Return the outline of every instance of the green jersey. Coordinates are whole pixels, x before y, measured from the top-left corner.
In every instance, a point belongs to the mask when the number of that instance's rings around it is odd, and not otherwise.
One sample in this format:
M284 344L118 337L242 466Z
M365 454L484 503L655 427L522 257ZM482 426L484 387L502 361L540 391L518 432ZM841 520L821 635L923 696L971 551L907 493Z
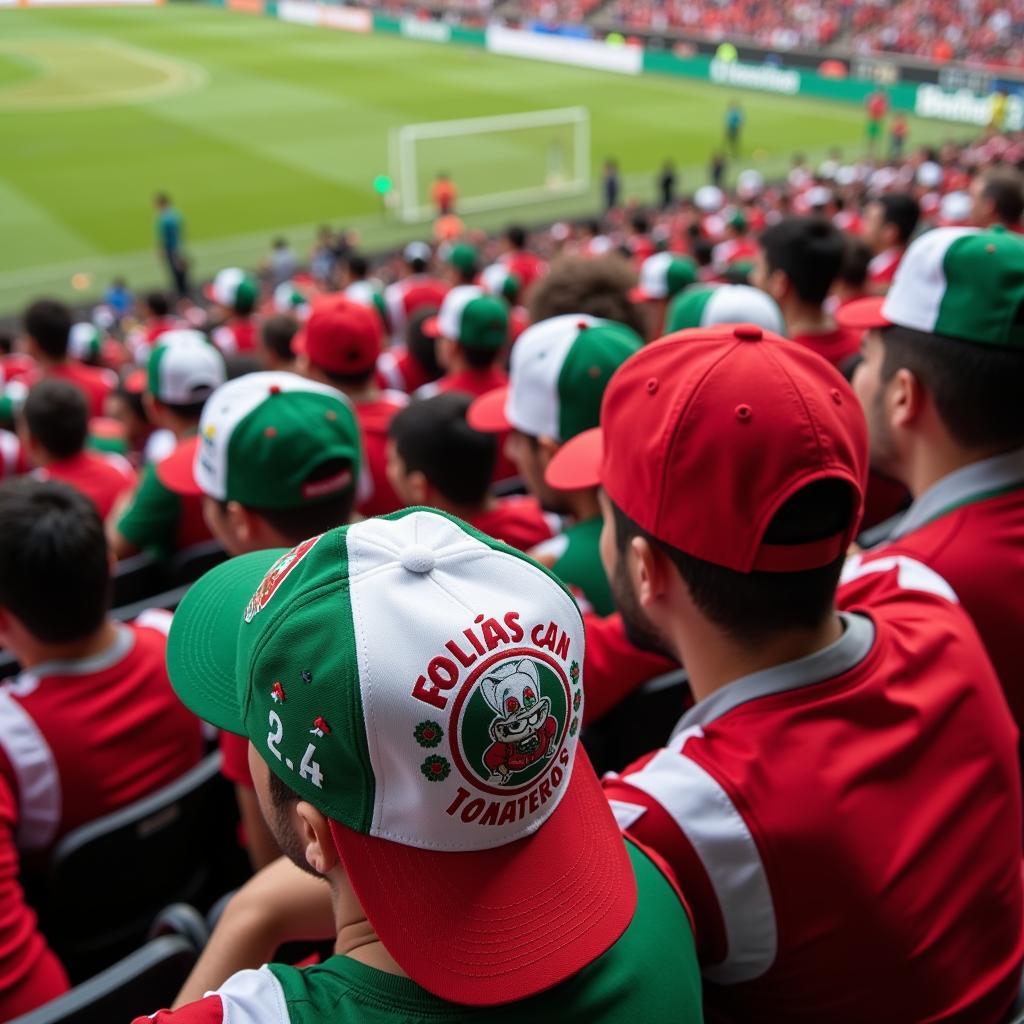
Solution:
M538 546L533 553L542 558L546 555L556 557L551 569L565 584L580 591L596 613L602 616L610 615L616 610L609 583L601 561L599 546L603 522L599 517L575 523L561 534Z

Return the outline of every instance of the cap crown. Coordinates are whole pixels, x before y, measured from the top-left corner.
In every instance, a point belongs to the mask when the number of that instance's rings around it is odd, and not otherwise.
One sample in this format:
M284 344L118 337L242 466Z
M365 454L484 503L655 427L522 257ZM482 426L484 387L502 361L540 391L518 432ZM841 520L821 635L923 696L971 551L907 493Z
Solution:
M721 324L754 323L766 330L781 334L784 329L784 322L778 304L766 293L749 285L710 285L689 288L674 299L668 310L667 328L670 332L699 327L709 327Z
M352 407L339 391L290 373L265 372L252 374L228 382L211 396L203 409L194 466L194 477L204 493L220 500L233 500L252 508L290 508L331 496L352 485L358 476L361 463L360 434ZM317 469L332 460L345 460L349 467L325 479L310 480Z
M342 375L363 373L374 366L381 350L383 327L378 313L364 304L344 295L332 295L314 303L304 329L305 340L304 347L309 359L313 364L330 373Z
M358 832L425 849L463 851L501 846L536 831L558 805L572 769L582 712L583 631L580 614L569 594L553 577L523 555L434 510L412 509L335 530L307 541L281 557L262 580L249 603L238 638L237 685L245 731L271 769L295 791L333 819Z
M641 266L640 279L640 287L646 296L652 299L666 299L672 297L697 280L696 265L690 259L677 256L668 252L660 252L648 257Z
M201 333L191 330L176 330L162 333L147 363L147 388L158 401L174 405L192 405L204 400L217 388L226 382L226 369L223 356Z
M444 298L437 319L441 336L455 341L467 347L500 348L508 339L508 313L506 305L497 298L485 294L482 289L474 285L463 285L451 289Z

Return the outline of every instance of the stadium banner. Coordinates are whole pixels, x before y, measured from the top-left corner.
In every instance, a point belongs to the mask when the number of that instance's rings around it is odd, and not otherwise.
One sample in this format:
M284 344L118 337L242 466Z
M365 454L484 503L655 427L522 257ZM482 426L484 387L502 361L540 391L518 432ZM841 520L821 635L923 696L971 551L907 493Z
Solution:
M564 36L555 36L511 29L493 23L486 30L486 49L492 53L597 69L639 76L643 68L644 57L642 48L632 44L610 44L606 42L580 39Z
M920 85L916 91L914 113L923 118L951 121L985 127L992 123L995 94L979 95L966 88L953 91L947 91L936 85ZM1020 131L1024 126L1024 99L1018 94L1008 94L1005 103L1005 112L1002 126L1005 130Z
M313 0L280 0L276 5L277 17L281 20L292 23L310 26L318 26L359 33L368 33L372 31L373 21L369 11L361 8L343 7L332 4L313 2Z

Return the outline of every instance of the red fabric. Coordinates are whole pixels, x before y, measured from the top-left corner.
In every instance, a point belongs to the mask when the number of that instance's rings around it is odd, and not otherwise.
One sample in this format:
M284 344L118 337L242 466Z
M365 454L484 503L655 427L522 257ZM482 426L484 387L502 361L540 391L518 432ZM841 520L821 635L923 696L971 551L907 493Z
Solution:
M136 1017L132 1024L189 1024L224 1024L225 1019L222 1001L218 995L209 995L202 999L185 1005L176 1010L163 1009L150 1016Z
M469 520L471 525L482 532L522 551L527 551L553 536L552 525L537 500L530 496L511 496L497 499L493 507Z
M905 250L900 248L888 250L874 257L869 264L868 273L868 281L872 286L887 287L891 285L904 254Z
M545 261L535 254L529 251L511 251L502 259L508 270L520 281L520 296L524 295L539 278L543 276L547 268Z
M70 485L92 501L103 520L108 516L118 499L136 484L136 475L130 464L121 456L109 456L86 450L70 458L56 461L38 471L37 475L42 479L60 480Z
M38 380L40 375L38 364L30 356L20 353L12 353L0 357L0 378L5 382L20 381L30 386Z
M37 929L36 916L26 903L19 881L19 860L14 838L17 822L16 801L5 780L0 777L0 1020L6 1021L25 1013L60 995L68 989L68 980L61 965Z
M65 380L75 385L87 398L90 417L104 415L106 399L116 385L116 377L111 371L70 361L46 368L43 374L44 378Z
M905 486L899 482L883 476L872 470L869 474L865 500L865 506L860 528L864 530L881 523L895 515L910 504L910 495Z
M403 504L391 486L386 473L387 458L386 454L388 431L392 418L407 404L397 395L384 395L373 401L355 404L355 411L360 427L367 470L371 478L373 490L369 498L357 504L357 511L362 515L368 517L389 513L403 507Z
M495 366L483 370L469 369L447 374L436 382L437 393L443 393L455 391L465 393L474 397L478 397L496 388L504 386L509 382L506 372Z
M402 305L406 315L406 322L419 310L425 308L438 309L449 289L448 284L427 275L414 275L399 282Z
M841 364L859 351L862 332L837 327L827 332L794 336L790 339L809 348L838 368Z
M292 347L297 354L306 354L312 364L330 373L339 374L356 374L364 372L374 366L381 351L383 326L377 312L342 295L337 294L319 298L313 304L311 313L303 328L297 335Z
M395 389L410 394L429 382L428 374L423 367L407 350L394 350L384 352L378 361L376 384L383 389Z
M222 757L221 766L221 774L227 779L236 785L243 786L250 789L255 789L249 766L248 757L249 742L247 738L225 731L221 731L218 738L220 752Z

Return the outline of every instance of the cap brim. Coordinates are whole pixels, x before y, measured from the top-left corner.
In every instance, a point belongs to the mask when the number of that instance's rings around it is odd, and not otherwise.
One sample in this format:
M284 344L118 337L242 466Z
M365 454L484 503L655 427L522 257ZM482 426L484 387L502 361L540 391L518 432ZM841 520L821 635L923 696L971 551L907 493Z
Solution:
M578 747L571 779L558 807L533 835L491 850L457 853L420 849L357 833L333 821L330 827L348 878L375 932L394 959L415 982L440 998L461 1004L486 1006L517 1001L544 991L574 975L605 953L621 936L632 920L637 898L636 882L624 841L585 753Z
M198 437L191 437L178 444L172 453L158 463L155 469L157 477L162 484L174 493L184 496L198 497L204 493L195 479L194 468L195 456L199 441Z
M167 644L166 661L172 685L179 698L197 716L217 727L239 735L246 735L236 680L237 639L246 606L269 569L286 550L270 549L236 557L212 569L190 587L174 615Z
M503 386L488 392L474 400L467 411L467 421L470 427L478 432L491 433L499 433L510 429L511 425L506 415L505 410L510 390L508 386Z
M424 336L432 338L441 338L441 332L438 316L430 317L423 321L421 328L421 332Z
M860 330L867 330L891 326L891 322L882 313L882 308L885 302L885 296L872 296L855 300L841 307L836 311L835 318L840 327L849 329Z
M307 335L305 326L301 326L292 338L290 346L293 355L308 355L308 350Z
M603 436L601 428L593 428L572 438L559 449L549 463L545 475L546 482L556 490L571 491L598 486L601 481L601 467L603 459Z
M653 301L655 297L651 295L641 286L636 286L629 290L628 296L631 302L638 302Z
M215 303L220 304L215 292L215 290L212 282L203 287L203 296L208 300Z

